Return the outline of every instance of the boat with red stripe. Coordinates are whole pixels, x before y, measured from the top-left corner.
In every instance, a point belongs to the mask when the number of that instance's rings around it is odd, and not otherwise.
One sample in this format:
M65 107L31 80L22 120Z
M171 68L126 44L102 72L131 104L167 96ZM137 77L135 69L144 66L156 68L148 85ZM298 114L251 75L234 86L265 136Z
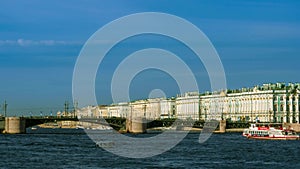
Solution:
M278 128L262 125L264 126L260 126L257 124L251 124L251 126L243 131L243 136L247 137L249 139L269 140L299 140L299 135L291 128L281 128L283 127Z

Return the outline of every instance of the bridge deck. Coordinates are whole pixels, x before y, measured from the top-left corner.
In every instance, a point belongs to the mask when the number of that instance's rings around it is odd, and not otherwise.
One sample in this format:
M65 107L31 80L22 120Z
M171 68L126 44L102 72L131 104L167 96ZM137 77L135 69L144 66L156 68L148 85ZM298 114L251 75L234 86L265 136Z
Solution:
M39 117L24 117L26 121L25 128L30 127L35 125L53 122L64 121L76 121L87 122L104 125L108 125L117 130L121 129L121 128L125 129L126 127L126 119L124 118L105 118L105 120L102 118L83 118L79 119L76 117L61 117L51 116L43 117L37 116ZM147 128L164 127L169 127L173 125L174 124L178 126L192 126L196 128L203 128L205 121L202 120L198 121L181 120L171 119L161 119L159 120L148 121L147 124ZM227 120L226 129L243 128L247 128L250 126L250 122L228 122ZM0 117L0 131L5 129L5 119L4 117ZM275 124L273 123L265 123L268 124ZM281 124L276 124L279 125L283 125Z

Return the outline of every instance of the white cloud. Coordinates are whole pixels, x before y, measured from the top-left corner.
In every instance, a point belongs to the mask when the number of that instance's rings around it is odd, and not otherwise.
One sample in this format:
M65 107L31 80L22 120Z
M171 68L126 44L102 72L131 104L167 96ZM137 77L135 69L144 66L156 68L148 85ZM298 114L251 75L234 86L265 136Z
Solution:
M83 44L83 42L77 41L66 41L48 40L32 40L22 39L18 39L16 40L0 40L0 46L8 45L25 46L40 46L38 45L46 46L63 45L78 45Z
M0 46L5 45L12 45L16 44L16 41L10 40L0 40Z
M33 44L34 44L34 42L30 40L18 39L17 42L18 45L23 46L27 46Z

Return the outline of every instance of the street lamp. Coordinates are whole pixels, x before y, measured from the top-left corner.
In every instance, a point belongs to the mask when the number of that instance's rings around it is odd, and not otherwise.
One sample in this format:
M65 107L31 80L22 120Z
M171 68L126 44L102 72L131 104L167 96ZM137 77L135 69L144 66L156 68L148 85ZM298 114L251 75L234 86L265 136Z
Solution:
M222 105L221 111L222 109L221 114L221 120L224 120L223 115L223 111L224 107Z
M4 117L6 117L7 113L7 105L9 104L6 103L6 99L3 106L4 112Z
M205 120L204 118L205 122L207 118L207 107L204 108L205 112Z
M146 105L143 105L144 115L145 118L147 118L146 115Z

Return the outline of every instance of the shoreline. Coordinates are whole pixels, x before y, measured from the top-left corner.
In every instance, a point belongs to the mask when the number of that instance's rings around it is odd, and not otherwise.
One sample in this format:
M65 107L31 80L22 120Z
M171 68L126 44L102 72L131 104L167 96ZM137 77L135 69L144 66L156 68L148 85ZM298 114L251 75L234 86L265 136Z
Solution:
M202 132L203 129L199 128L184 128L180 130L178 130L170 128L161 127L158 127L154 128L146 129L146 131L145 133L163 132L166 131L188 131L194 133L198 133ZM221 132L218 130L213 131L213 133L217 134L228 133L242 133L245 128L234 128L230 129L226 129L226 131L225 132ZM46 125L37 125L41 128L54 128L71 129L75 129L78 127L74 126L61 126L57 127ZM121 130L117 132L124 134L122 133L127 133L126 131L122 130Z
M203 129L197 128L191 128L189 131L189 128L184 128L181 130L172 129L160 127L158 127L156 128L147 129L146 132L149 133L156 132L173 131L188 131L194 133L198 133L202 132ZM213 133L217 134L228 133L242 133L245 128L234 128L230 129L226 129L226 131L225 132L221 132L218 130L213 131Z

